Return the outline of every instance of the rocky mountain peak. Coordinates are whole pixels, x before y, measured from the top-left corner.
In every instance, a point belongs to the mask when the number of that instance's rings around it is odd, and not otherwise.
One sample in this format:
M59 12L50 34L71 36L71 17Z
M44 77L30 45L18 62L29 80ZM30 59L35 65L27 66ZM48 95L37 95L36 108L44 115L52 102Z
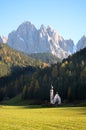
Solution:
M65 40L66 46L66 48L65 48L68 53L70 54L74 52L74 41L71 39L67 40Z
M46 30L46 26L42 24L40 28L40 30Z
M4 36L0 36L0 43L7 43L7 40L8 38Z
M47 28L42 24L40 28L40 29L37 30L35 26L30 22L25 22L21 24L16 31L12 32L8 35L8 43L9 45L17 50L19 50L25 52L29 54L34 53L52 53L54 55L58 56L60 58L64 58L68 56L68 48L70 52L72 52L71 48L72 47L72 49L74 44L71 43L74 43L70 40L71 41L65 41L63 37L60 35L59 34L56 30L49 26ZM68 46L72 46L70 47Z
M46 27L42 24L39 30L40 36L41 37L45 36L47 33Z
M78 42L77 45L77 50L78 52L81 48L82 49L86 47L86 36L84 34Z
M3 41L0 35L0 43L3 43Z
M36 29L34 25L30 22L25 22L23 23L18 27L17 32L21 33L22 32L23 33L34 32Z

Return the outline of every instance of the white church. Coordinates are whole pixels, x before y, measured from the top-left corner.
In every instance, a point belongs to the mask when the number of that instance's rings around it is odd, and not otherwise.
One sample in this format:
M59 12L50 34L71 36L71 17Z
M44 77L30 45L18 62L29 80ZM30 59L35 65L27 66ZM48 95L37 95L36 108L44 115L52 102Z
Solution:
M58 91L55 95L54 97L54 93L53 86L51 84L50 95L50 104L57 104L55 103L61 104L61 98L58 93Z

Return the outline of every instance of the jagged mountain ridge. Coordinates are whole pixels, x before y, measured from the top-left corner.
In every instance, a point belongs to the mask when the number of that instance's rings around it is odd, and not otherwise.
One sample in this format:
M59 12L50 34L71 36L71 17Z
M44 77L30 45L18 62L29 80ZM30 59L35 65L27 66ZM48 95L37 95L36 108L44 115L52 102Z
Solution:
M0 43L4 42L3 41L0 35Z
M82 36L80 40L78 41L77 46L77 50L78 52L81 48L82 49L86 47L86 36L84 36L86 35Z
M8 38L4 36L0 36L0 43L7 43Z
M20 25L16 31L11 32L8 36L8 45L9 45L13 48L17 50L25 52L29 54L34 53L52 53L52 54L57 56L58 57L63 59L64 58L68 56L70 51L70 53L73 53L73 50L74 44L72 40L67 40L69 41L64 40L62 36L60 36L56 30L51 28L49 25L47 28L43 25L41 25L40 29L36 29L36 28L32 23L28 22L24 22L24 23Z

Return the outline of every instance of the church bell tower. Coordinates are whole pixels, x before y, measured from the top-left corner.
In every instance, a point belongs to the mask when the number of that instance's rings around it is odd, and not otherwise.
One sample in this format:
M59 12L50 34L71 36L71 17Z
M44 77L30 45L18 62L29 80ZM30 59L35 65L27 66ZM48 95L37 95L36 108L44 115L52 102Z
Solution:
M54 93L53 86L51 84L50 95L50 103L53 104L55 103L53 101L54 97Z

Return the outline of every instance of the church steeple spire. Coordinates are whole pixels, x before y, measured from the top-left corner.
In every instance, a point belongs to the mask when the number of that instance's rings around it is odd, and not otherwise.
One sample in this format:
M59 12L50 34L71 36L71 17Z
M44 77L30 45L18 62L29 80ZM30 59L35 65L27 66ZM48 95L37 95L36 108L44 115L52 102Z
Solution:
M51 104L55 104L56 103L61 104L61 98L58 93L59 92L57 92L54 97L54 92L52 84L51 83L50 96L50 102Z
M50 95L50 103L53 104L54 92L52 84L51 83Z

